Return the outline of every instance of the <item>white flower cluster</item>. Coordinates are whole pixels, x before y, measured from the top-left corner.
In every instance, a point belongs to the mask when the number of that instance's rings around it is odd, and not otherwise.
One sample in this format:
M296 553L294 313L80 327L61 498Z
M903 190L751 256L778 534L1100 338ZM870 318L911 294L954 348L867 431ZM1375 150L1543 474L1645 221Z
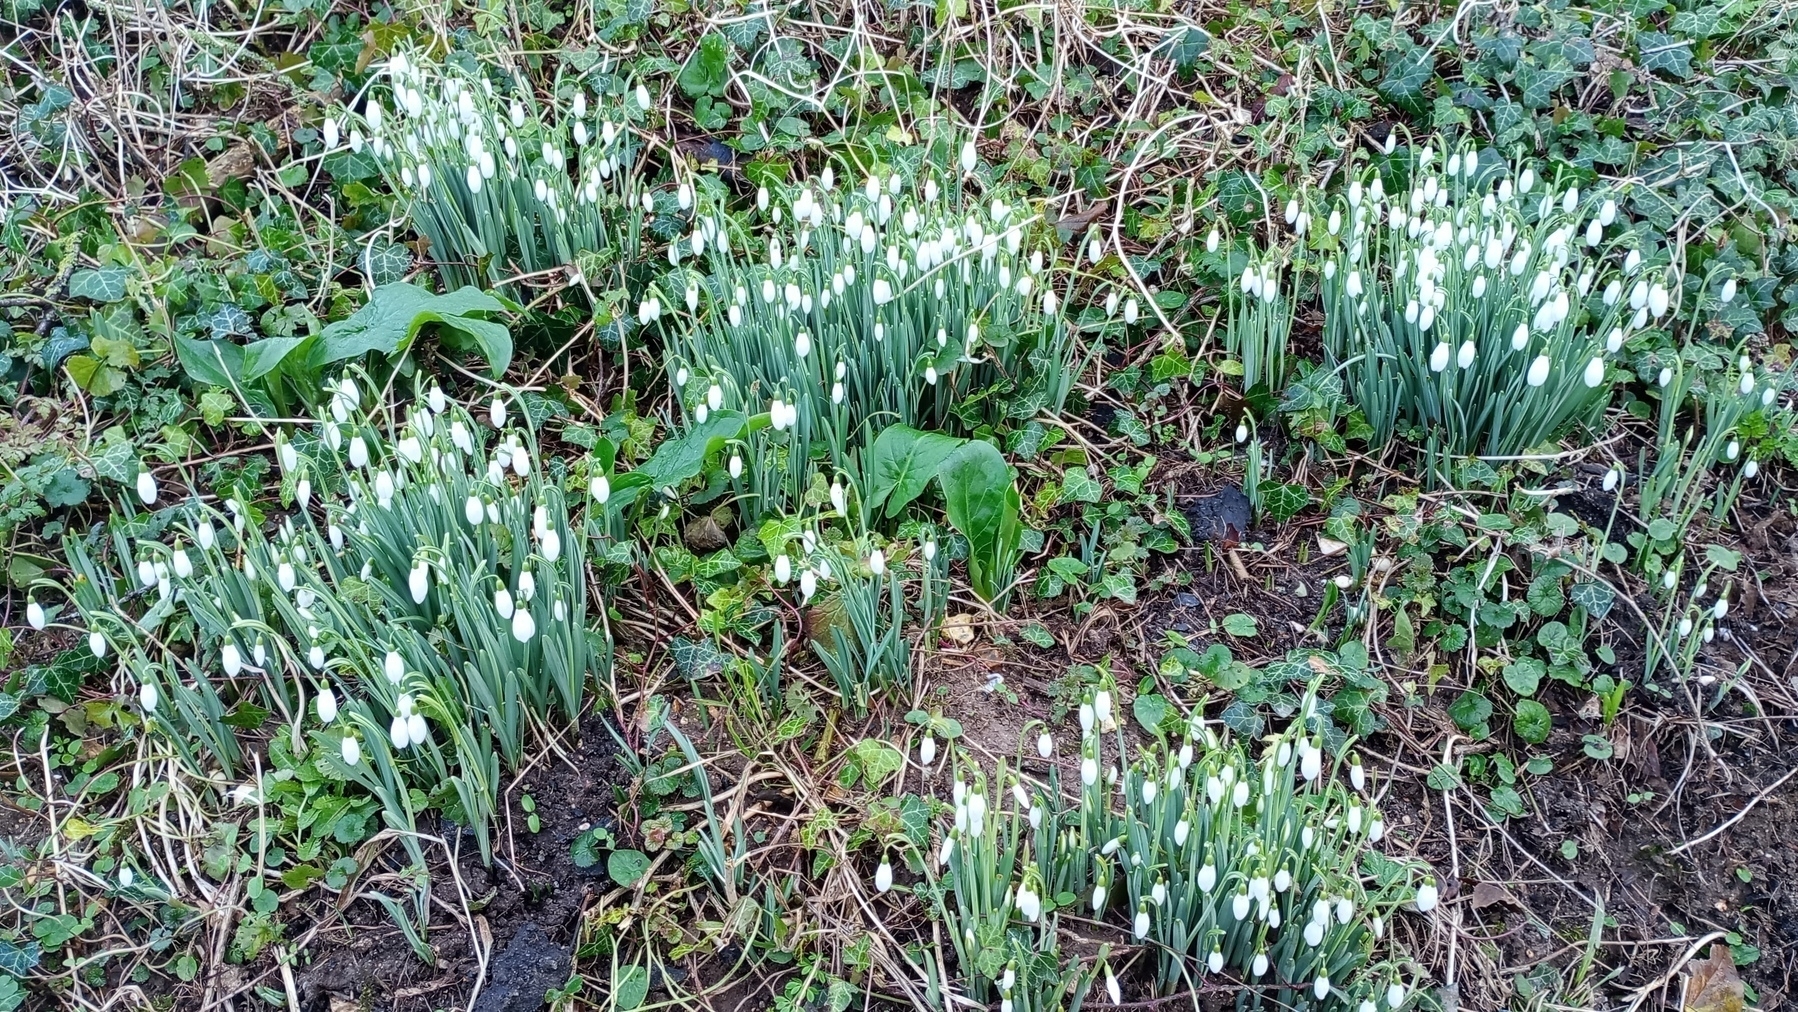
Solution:
M1047 793L1014 787L1014 830L1006 830L982 784L954 783L951 823L934 858L964 907L975 889L990 897L1002 893L1001 919L1032 928L1053 910L1049 895L1072 892L1081 915L1102 921L1118 911L1134 937L1157 952L1156 987L1164 995L1191 986L1192 976L1235 968L1250 984L1280 992L1283 1006L1305 1000L1364 1010L1402 1006L1407 990L1387 964L1367 964L1395 910L1429 911L1438 897L1433 877L1385 857L1395 872L1372 884L1361 877L1361 860L1385 835L1384 819L1367 795L1367 775L1357 760L1348 765L1348 787L1330 776L1323 740L1300 720L1284 732L1268 737L1258 764L1195 716L1176 745L1141 752L1125 769L1101 769L1100 735L1117 731L1118 718L1109 684L1087 694L1080 708L1080 801L1072 810L1059 808L1053 778ZM1019 852L1006 858L988 840L1000 834ZM1012 880L996 883L973 880L1012 867ZM1054 741L1045 734L1037 743L1039 755L1054 756ZM1301 713L1312 714L1315 701L1307 697Z
M428 719L461 723L480 713L502 752L515 762L522 738L522 702L538 712L576 712L592 656L584 628L585 588L579 553L563 543L568 522L559 491L541 482L534 452L512 431L488 441L470 415L433 387L390 436L381 436L363 419L361 388L347 377L330 387L329 412L312 433L277 436L275 461L299 511L282 519L266 539L246 502L225 500L228 519L204 509L179 542L137 544L137 578L169 608L184 608L195 624L201 649L187 681L173 679L174 663L147 662L140 642L121 645L141 683L139 702L150 713L171 693L204 701L212 679L260 681L278 712L292 713L306 683L316 684L316 714L322 726L343 726L342 757L355 766L370 728L386 728L388 752L435 751ZM101 628L132 629L130 618L89 613L96 653L107 647ZM496 400L487 418L503 425L506 409ZM169 712L171 722L201 708L184 705Z
M353 152L371 154L400 193L413 198L413 217L453 279L482 285L516 271L536 272L571 263L578 252L605 249L617 239L606 227L600 211L625 197L628 171L635 157L630 124L649 104L641 85L633 98L618 79L597 72L611 92L592 93L586 80L574 82L566 105L550 120L526 88L509 97L499 94L489 76L403 51L386 61L381 76L391 85L391 109L377 96L369 97L360 116L345 114L351 126L344 144ZM334 118L325 124L326 147L334 147L341 129ZM490 260L484 277L470 268Z
M965 395L1003 379L1039 384L1044 404L1057 407L1066 396L1071 345L1061 313L1055 261L1034 241L1033 216L1001 199L978 200L954 181L908 180L894 171L843 187L828 168L818 177L777 193L763 188L756 199L765 230L759 235L731 236L729 219L715 209L699 209L686 247L710 269L679 268L661 284L673 297L651 293L639 309L640 320L661 319L668 338L668 372L688 416L699 422L722 408L769 416L772 431L808 453L828 445L836 457L871 418L931 429L948 425ZM789 489L802 489L811 476L797 465L786 476ZM678 302L688 309L666 320L666 306Z
M1608 400L1607 363L1637 331L1669 312L1670 294L1664 278L1647 268L1619 214L1615 195L1541 186L1532 169L1482 165L1474 148L1455 152L1438 169L1436 153L1426 145L1413 158L1410 187L1390 192L1382 176L1357 177L1333 204L1324 235L1314 237L1324 259L1325 347L1334 363L1346 365L1350 388L1383 443L1400 424L1429 430L1449 454L1519 454L1596 415Z

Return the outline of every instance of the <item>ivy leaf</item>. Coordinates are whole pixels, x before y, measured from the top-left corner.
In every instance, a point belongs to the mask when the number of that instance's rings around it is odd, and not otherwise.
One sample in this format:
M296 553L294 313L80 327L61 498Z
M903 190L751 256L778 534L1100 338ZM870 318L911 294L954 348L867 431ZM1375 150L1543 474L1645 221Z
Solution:
M205 319L205 325L216 340L231 336L254 334L253 321L247 312L235 304L223 304Z
M73 272L69 278L68 291L70 296L90 299L97 302L112 302L122 300L126 294L126 283L130 273L127 268L117 266L94 269L86 269Z
M413 264L411 253L405 246L397 243L387 243L364 249L362 257L362 271L376 287L402 280Z
M676 635L669 645L670 654L683 675L692 681L718 676L724 671L725 655L708 641L695 641Z
M1615 600L1615 592L1606 584L1590 581L1575 583L1569 590L1569 597L1572 603L1584 609L1593 620L1602 620L1611 609Z
M1690 77L1693 55L1690 40L1659 32L1643 31L1637 33L1636 40L1639 52L1638 63L1646 71L1663 73L1682 80Z
M1167 57L1172 61L1177 69L1183 70L1190 69L1208 50L1211 36L1202 29L1195 26L1188 26L1171 32L1165 45Z
M1310 505L1311 499L1310 492L1301 484L1274 484L1263 488L1261 492L1263 509L1268 518L1276 522L1285 522Z
M1407 49L1389 55L1386 71L1377 88L1380 94L1390 102L1416 115L1424 113L1423 89L1433 74L1433 60L1428 49L1411 45Z
M1091 476L1084 467L1069 467L1064 473L1062 486L1058 499L1058 504L1073 502L1098 503L1101 497L1102 489L1098 481Z
M20 945L0 939L0 970L17 977L24 977L39 964L41 957L41 947L37 941L32 940Z

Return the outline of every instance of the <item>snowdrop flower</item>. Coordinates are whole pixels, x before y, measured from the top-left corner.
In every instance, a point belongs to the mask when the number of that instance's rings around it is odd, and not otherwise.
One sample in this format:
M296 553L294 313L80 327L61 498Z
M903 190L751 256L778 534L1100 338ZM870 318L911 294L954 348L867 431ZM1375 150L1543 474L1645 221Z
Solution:
M146 714L156 711L159 700L159 691L154 683L145 681L140 685L139 698L140 705Z
M1249 430L1245 422L1239 422L1234 432L1234 436L1235 442L1240 443L1245 442L1249 435Z
M107 641L99 631L89 633L88 643L90 650L96 658L104 658L107 651Z
M1551 365L1549 357L1545 354L1540 354L1533 360L1526 375L1526 381L1530 387L1538 388L1544 385L1548 377Z
M1330 981L1327 975L1319 975L1315 980L1313 989L1315 997L1319 1000L1323 999L1330 993Z
M1459 368L1464 369L1469 368L1476 358L1477 350L1473 341L1469 340L1464 342L1457 351L1456 363Z
M308 660L311 666L315 669L321 669L325 666L326 658L322 646L314 644L310 649L308 655Z
M1256 954L1252 962L1251 971L1254 976L1261 976L1265 974L1268 968L1268 956L1263 952Z
M369 451L365 441L361 435L356 435L350 440L348 450L348 458L351 465L358 469L367 467L369 459Z
M360 762L361 754L361 747L358 739L352 735L345 735L341 742L341 756L345 764L354 767Z
M1039 735L1037 743L1037 750L1041 758L1048 759L1052 757L1054 750L1054 744L1051 735L1046 731Z
M801 573L800 580L802 602L808 602L816 592L818 576L813 570L808 568Z
M492 399L489 409L489 419L492 426L496 429L502 428L506 423L508 412L507 406L504 399L496 396Z
M428 570L426 564L421 561L416 564L409 574L409 588L414 604L423 604L428 588Z
M593 476L589 483L589 494L599 505L604 505L609 498L610 493L609 482L604 474Z
M635 93L636 102L641 110L647 111L650 107L651 100L649 91L644 84L638 83Z
M884 857L875 874L874 883L877 893L885 893L891 889L893 882L893 871L889 862Z
M1149 915L1146 906L1138 910L1135 916L1133 926L1134 937L1139 940L1145 937L1151 924Z
M1089 757L1082 760L1081 767L1081 779L1084 786L1093 786L1098 780L1098 765L1096 759Z
M1387 989L1387 1001L1389 1009L1398 1009L1404 1002L1406 995L1406 990L1401 983L1394 981Z
M977 151L973 140L969 139L964 144L960 152L960 166L964 174L971 174L976 167Z
M1647 305L1652 316L1657 319L1665 314L1669 306L1669 293L1664 285L1657 283L1648 290Z
M1588 364L1583 373L1583 380L1587 389L1595 389L1603 382L1605 371L1603 359L1595 356Z
M528 643L533 637L536 631L535 621L528 607L520 607L513 613L511 625L512 633L515 640L520 643Z
M157 481L148 469L142 469L137 476L135 486L137 494L144 505L154 505L158 497Z
M1743 471L1744 478L1753 479L1758 475L1758 461L1751 459L1744 464Z
M27 608L27 618L28 624L33 630L42 631L47 626L47 616L41 605L33 598L28 601Z
M397 685L402 679L404 672L404 660L397 651L389 650L384 656L383 668L385 676L390 683Z
M1722 303L1728 303L1732 301L1736 294L1737 290L1737 282L1735 278L1729 278L1724 283L1719 294L1719 298Z
M1445 370L1449 362L1452 350L1447 342L1439 342L1433 350L1430 357L1429 366L1432 372L1439 373Z
M919 746L919 759L921 766L928 768L933 764L937 754L937 743L933 736L927 733L921 740Z
M1140 310L1138 301L1135 297L1131 297L1125 301L1123 309L1123 318L1126 325L1133 325L1138 321Z
M514 612L514 603L511 595L506 588L501 587L494 594L494 606L502 619L510 619Z
M1421 913L1427 913L1437 905L1439 898L1438 890L1433 877L1425 879L1422 885L1418 889L1415 900L1416 909Z
M1632 274L1640 267L1642 260L1642 256L1639 250L1630 250L1625 259L1624 270L1626 274Z
M322 724L329 725L334 721L338 711L337 701L334 692L330 687L326 686L319 693L316 704L319 718Z

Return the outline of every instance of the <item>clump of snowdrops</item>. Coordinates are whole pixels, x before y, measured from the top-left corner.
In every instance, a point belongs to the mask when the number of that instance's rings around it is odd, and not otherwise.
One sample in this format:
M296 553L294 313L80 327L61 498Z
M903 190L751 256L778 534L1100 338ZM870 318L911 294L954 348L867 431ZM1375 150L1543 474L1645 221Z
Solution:
M1528 167L1508 166L1468 145L1446 155L1426 142L1394 173L1358 171L1343 193L1328 200L1324 229L1311 231L1321 256L1325 351L1374 431L1373 442L1383 445L1396 434L1417 432L1437 474L1447 456L1511 457L1537 452L1576 425L1594 423L1610 400L1610 362L1631 336L1668 311L1670 291L1663 268L1654 266L1619 211L1616 192L1549 183Z
M939 552L934 533L926 531L918 542L889 541L877 543L872 535L839 541L835 529L818 523L816 518L809 524L777 519L764 526L764 538L774 539L773 579L778 587L796 589L800 607L810 607L812 646L829 671L845 705L860 714L873 698L891 689L910 687L912 642L907 628L934 630L948 594L948 558ZM832 504L839 515L848 513L847 491L840 483L831 487Z
M1089 692L1080 709L1078 801L1065 806L1054 766L1045 786L1000 770L991 789L976 771L971 784L958 775L953 790L953 819L928 867L944 882L942 915L954 938L971 998L987 1002L994 984L1033 965L1031 955L1053 951L1057 912L1123 925L1137 945L1153 946L1155 994L1189 991L1203 978L1228 973L1252 990L1242 992L1250 1007L1354 1009L1358 1012L1402 1007L1410 991L1393 963L1376 952L1390 920L1401 908L1428 912L1438 901L1437 887L1427 868L1380 854L1385 828L1358 757L1345 762L1328 756L1314 694L1307 694L1291 727L1262 741L1259 758L1197 717L1185 722L1176 739L1135 750L1121 730L1109 686ZM1117 755L1135 755L1124 769L1102 768L1101 735L1116 734ZM1045 731L1036 744L1042 759L1056 758L1056 741ZM1118 984L1107 967L1106 986L1116 1001Z
M1743 424L1758 413L1773 412L1791 374L1756 370L1749 356L1740 356L1733 366L1713 370L1704 390L1695 389L1698 369L1681 354L1668 355L1654 381L1660 398L1654 447L1642 449L1637 462L1639 480L1637 518L1649 532L1638 550L1638 561L1649 561L1656 545L1681 536L1708 502L1719 521L1729 512L1744 484L1758 476L1760 464L1745 450L1742 440ZM1627 475L1623 463L1616 462L1603 479L1607 490L1615 490ZM1728 469L1707 496L1708 478L1719 469Z
M418 52L402 50L385 62L378 76L391 86L391 108L377 95L369 95L361 112L326 121L325 146L371 155L394 190L408 201L413 225L427 239L441 275L451 284L486 288L584 262L597 267L605 250L636 250L641 219L637 204L652 199L637 186L632 170L639 151L631 129L651 105L648 91L603 64L578 78L560 80L546 105L520 79L495 87L495 74L454 62L439 63Z
M490 830L502 765L520 762L529 728L551 718L575 719L590 674L610 661L606 637L589 633L581 540L571 533L561 491L541 474L532 432L508 427L517 417L497 398L478 419L434 387L401 418L363 411L364 393L347 377L330 390L329 411L316 425L276 435L282 497L295 511L274 523L246 500L176 502L154 540L115 529L112 548L128 575L116 579L77 537L65 542L75 577L71 592L97 655L117 654L147 726L163 736L198 776L221 764L228 778L246 774L241 747L221 718L244 703L266 708L298 743L324 750L339 775L359 781L382 800L389 827L411 832L418 794L454 797L457 819L473 828L484 859L491 857Z
M743 454L746 476L732 478L750 516L783 512L802 501L821 456L829 474L855 473L854 457L885 425L963 432L1006 411L1024 415L1061 408L1072 384L1072 343L1063 312L1062 272L1046 230L1029 210L977 194L971 181L927 167L914 176L891 168L857 181L841 180L827 167L819 176L789 187L763 187L757 195L752 231L742 234L716 204L682 185L680 204L695 207L692 234L681 244L691 258L667 273L638 310L642 323L659 322L666 339L666 363L684 425L701 426L721 408L767 418L769 424L748 426ZM965 178L975 168L971 144L959 160Z

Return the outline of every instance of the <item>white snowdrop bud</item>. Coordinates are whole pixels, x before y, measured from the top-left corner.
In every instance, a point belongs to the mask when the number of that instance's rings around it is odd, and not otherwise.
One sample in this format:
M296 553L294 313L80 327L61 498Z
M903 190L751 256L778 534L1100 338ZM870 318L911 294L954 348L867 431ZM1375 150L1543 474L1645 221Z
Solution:
M964 174L971 174L976 167L977 151L973 140L969 139L964 144L960 153L960 166Z
M1418 912L1427 913L1437 905L1439 898L1438 890L1433 878L1426 878L1417 891L1415 902Z
M1544 385L1548 377L1551 365L1549 357L1545 354L1540 354L1533 360L1526 375L1526 381L1530 387L1538 388Z
M1605 375L1604 363L1602 357L1595 357L1590 360L1583 373L1583 380L1587 389L1595 389L1602 383Z
M1724 303L1728 303L1732 301L1736 294L1737 290L1737 282L1735 278L1730 278L1725 281L1719 294L1720 301Z
M34 630L41 631L47 627L47 617L43 607L34 599L30 599L27 605L27 623Z
M1137 322L1140 312L1140 307L1136 297L1131 297L1125 301L1123 309L1123 316L1124 322L1128 325L1133 325Z
M318 716L322 724L328 725L335 721L338 711L337 701L334 691L327 685L319 693L316 703Z
M1606 471L1603 481L1603 488L1605 492L1612 492L1618 487L1621 477L1621 473L1618 468L1612 467Z
M1439 342L1433 350L1430 357L1429 366L1432 372L1439 373L1444 371L1449 363L1452 352L1450 345L1445 342Z
M154 477L148 469L142 469L136 476L135 489L142 503L147 506L154 505L158 497L158 488Z
M1054 750L1054 745L1052 736L1048 732L1044 732L1039 735L1037 742L1037 750L1041 758L1048 759L1052 757Z

